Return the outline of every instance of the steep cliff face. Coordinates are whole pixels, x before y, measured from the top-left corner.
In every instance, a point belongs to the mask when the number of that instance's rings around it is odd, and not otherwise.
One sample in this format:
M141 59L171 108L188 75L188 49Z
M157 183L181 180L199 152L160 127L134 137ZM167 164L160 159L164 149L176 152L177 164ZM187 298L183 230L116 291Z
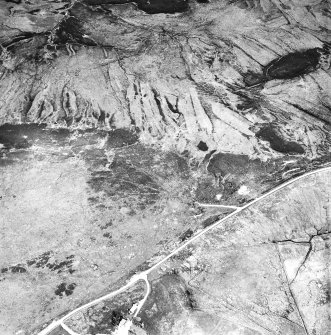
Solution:
M168 2L156 1L120 1L32 2L3 2L2 16L1 93L0 122L41 122L62 127L82 128L91 127L107 129L135 127L144 141L162 143L181 152L187 150L197 157L205 156L198 147L201 141L206 144L206 150L246 155L264 160L288 153L299 154L311 159L328 154L330 111L329 89L331 84L327 30L331 27L327 1L306 2L269 0L259 1L173 1ZM284 143L296 143L295 149L277 146L275 138Z

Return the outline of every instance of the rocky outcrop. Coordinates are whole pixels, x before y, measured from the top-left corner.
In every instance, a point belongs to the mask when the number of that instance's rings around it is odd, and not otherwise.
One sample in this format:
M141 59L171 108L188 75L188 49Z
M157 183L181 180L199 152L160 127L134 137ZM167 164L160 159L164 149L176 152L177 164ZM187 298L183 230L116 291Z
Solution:
M227 152L246 155L264 160L285 154L265 136L256 136L267 127L272 132L278 132L280 142L294 143L304 149L293 152L311 159L328 154L330 113L329 89L330 83L328 36L324 32L330 28L324 1L315 1L310 5L288 0L286 4L278 1L235 1L201 2L176 0L164 3L157 1L130 3L126 1L80 1L60 4L51 2L47 5L24 3L19 4L7 2L2 14L5 31L2 37L2 67L0 117L1 122L42 122L63 127L84 128L92 127L105 129L135 127L141 132L141 138L148 143L157 141L182 152L187 150L197 157L205 156L196 146L203 140L210 151ZM19 33L14 22L23 22ZM46 20L51 15L53 20Z

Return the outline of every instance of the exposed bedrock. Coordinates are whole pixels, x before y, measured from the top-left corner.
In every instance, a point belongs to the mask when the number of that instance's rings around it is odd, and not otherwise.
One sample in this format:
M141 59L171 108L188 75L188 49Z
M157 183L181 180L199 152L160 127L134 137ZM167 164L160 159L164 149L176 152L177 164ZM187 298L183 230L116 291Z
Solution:
M326 30L330 29L325 2L316 0L307 10L296 1L287 1L285 8L279 1L216 1L204 2L172 0L166 3L158 1L91 1L52 3L4 2L2 24L5 29L0 37L3 46L1 54L0 109L0 123L40 122L62 127L111 129L133 127L139 131L141 140L147 143L160 143L181 152L187 151L200 160L214 151L245 155L263 160L289 155L311 159L329 155L330 93L330 55Z

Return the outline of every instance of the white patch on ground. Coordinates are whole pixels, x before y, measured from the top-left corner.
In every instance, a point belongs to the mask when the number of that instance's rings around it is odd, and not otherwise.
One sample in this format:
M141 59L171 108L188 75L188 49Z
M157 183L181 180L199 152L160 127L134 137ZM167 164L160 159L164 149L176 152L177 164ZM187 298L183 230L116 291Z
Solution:
M249 188L245 185L243 185L239 188L238 193L240 195L248 195L250 192Z
M220 201L223 195L221 194L217 194L215 197L217 201Z
M131 327L132 325L132 321L130 320L126 320L122 319L118 327L114 333L112 334L115 335L128 335Z

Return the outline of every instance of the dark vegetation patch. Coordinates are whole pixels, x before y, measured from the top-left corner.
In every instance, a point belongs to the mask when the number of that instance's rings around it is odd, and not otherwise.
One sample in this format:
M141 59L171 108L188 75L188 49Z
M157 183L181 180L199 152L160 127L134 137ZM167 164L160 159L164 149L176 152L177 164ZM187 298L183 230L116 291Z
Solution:
M264 75L258 73L248 72L244 75L244 83L248 86L252 86L256 85L265 81L265 79Z
M207 168L208 171L215 175L219 175L226 176L227 174L238 175L244 175L249 171L254 170L257 172L262 172L264 169L262 165L260 160L256 159L252 160L246 155L239 155L227 153L218 153L212 157L209 164Z
M32 259L27 261L27 265L30 266L34 265L34 266L38 268L42 268L46 266L46 265L49 261L52 256L53 256L53 252L52 251L48 251Z
M68 296L73 294L73 292L77 285L75 284L77 283L72 283L68 284L64 283L61 283L61 284L57 286L56 290L54 291L55 295L59 296L60 297Z
M222 185L222 186L224 189L223 193L227 196L227 195L231 195L239 189L239 186L233 178L231 182L231 180L226 180Z
M55 271L59 273L66 271L67 271L70 273L76 272L72 268L74 260L74 255L71 255L64 258L66 259L62 261L59 261L55 260L54 262L46 264L46 267L50 269L51 271Z
M76 18L73 14L71 10L68 16L66 19L62 20L56 31L56 35L54 39L54 43L60 45L64 45L68 43L77 44L81 44L90 46L94 46L98 45L91 39L87 37L88 33L84 29L82 22L85 21L80 18ZM82 4L77 3L73 6L75 10L78 11L81 9L85 10Z
M186 307L187 305L188 309L193 310L197 309L198 304L197 303L194 297L193 292L191 289L187 289L185 290L186 302Z
M159 197L160 188L153 180L151 177L133 167L127 166L122 166L110 171L101 171L92 173L91 179L87 182L91 190L109 198L109 197L126 199L139 208L143 209L147 206L155 203Z
M220 215L214 215L206 219L202 222L202 227L205 228L206 228L211 225L218 221L220 219Z
M17 4L19 4L23 1L21 0L5 0L5 2Z
M138 8L144 11L149 14L154 14L163 13L172 14L180 12L185 12L189 10L189 0L138 0L134 1L126 0L84 0L84 3L92 5L113 4L120 4L131 3L133 2L137 4Z
M107 132L105 131L93 129L88 129L84 130L77 130L75 135L78 135L71 138L69 143L72 149L75 153L77 153L81 151L90 150L85 148L87 147L85 146L96 146L107 137Z
M133 276L137 273L142 272L148 270L151 266L149 261L146 261L140 264L136 267L129 271L128 276L127 274L128 278L129 278ZM154 254L153 256L155 256Z
M0 126L0 142L4 147L6 149L26 149L37 143L48 145L54 145L54 141L58 143L58 145L64 145L68 138L69 134L69 130L64 128L54 129L47 129L47 124L21 124L15 125L5 124Z
M188 178L190 171L186 159L174 153L170 152L165 153L149 147L138 144L133 147L127 146L118 149L115 154L110 163L106 159L106 150L98 152L98 150L93 150L86 151L82 154L86 162L90 167L91 175L88 184L93 193L90 203L95 202L96 194L107 197L122 198L141 209L156 202L168 178L171 179L178 176L178 178ZM115 146L131 143L135 143L137 137L125 131L118 132L110 132L108 143ZM109 167L100 169L98 166Z
M259 98L255 99L252 98L247 95L246 96L243 94L237 94L240 95L240 102L237 107L237 108L245 113L247 110L252 109L260 109L261 105L260 104ZM261 87L260 86L259 84L258 87L255 87L255 90L257 90Z
M208 147L206 143L202 141L200 141L197 146L198 149L202 151L208 151Z
M123 147L137 143L139 138L137 133L135 132L130 131L126 129L117 129L112 131L108 132L108 138L106 144L106 148L119 148Z
M33 151L29 150L33 145L49 148L70 147L72 151L76 154L80 153L85 160L90 164L92 170L97 170L101 167L105 166L108 162L105 150L106 149L126 147L138 141L138 135L134 132L124 129L119 129L111 131L105 131L93 129L83 130L72 130L65 128L47 128L47 124L23 124L15 125L5 124L0 127L0 166L4 166L29 157ZM92 146L97 146L106 139L105 149L94 148ZM67 155L64 157L71 157ZM87 146L92 148L86 148Z
M322 291L323 295L320 298L318 304L321 305L326 305L330 306L331 296L331 291L329 285L323 285L323 289Z
M313 71L318 67L320 59L321 54L324 50L320 48L314 48L303 51L290 53L282 57L276 59L266 65L263 72L265 76L268 80L275 79L291 79L302 75L307 74Z
M112 237L111 233L107 232L102 235L107 238L112 239Z
M106 140L104 149L106 150L120 148L137 143L139 139L137 132L126 129L117 129L109 131L100 130L94 129L87 129L85 130L78 130L77 133L78 135L74 138L71 139L70 144L75 152L78 152L82 150L86 151L85 147L88 146L98 145L102 141ZM90 149L95 150L96 149Z
M66 256L64 260L60 261L54 259L54 253L51 251L47 251L41 255L30 260L26 262L28 266L33 266L37 268L46 269L60 273L68 271L71 275L76 270L72 269L74 261L75 256L73 255Z
M189 7L189 3L188 0L166 0L168 1L160 0L139 0L137 1L138 5L138 8L144 11L149 14L165 13L169 14L173 14L179 12L184 12L188 11Z
M189 167L187 159L173 152L167 152L163 160L162 161L162 168L163 172L162 175L166 178L175 175L177 175L182 178L186 178L189 177L190 171L190 167Z
M206 154L204 158L203 163L207 163L212 156L216 151L217 150L212 150Z
M116 158L110 168L116 167L117 164L124 164L132 166L148 175L152 178L163 179L163 180L177 176L181 178L187 178L190 172L188 164L188 158L183 157L174 152L163 152L155 148L139 144L133 147L124 148L118 151Z
M272 149L278 152L288 154L304 154L305 152L304 150L298 143L284 140L271 125L269 125L259 130L256 134L257 137L269 142Z
M329 54L329 50L326 48L313 48L302 51L296 51L275 59L266 65L263 70L262 74L258 73L248 72L244 75L244 81L248 88L249 87L257 85L262 84L267 81L275 79L291 79L308 74L314 71L319 67L321 60L321 55Z
M5 274L8 273L23 273L27 272L26 267L25 269L24 265L14 265L12 266L6 267L1 269L1 273Z
M198 186L196 190L196 200L204 202L220 200L225 204L229 201L229 203L234 204L240 202L242 197L237 192L242 185L247 183L247 185L254 189L255 185L262 180L266 182L272 182L272 178L271 174L277 171L278 167L276 163L264 162L258 159L250 159L250 157L246 155L239 155L227 153L216 153L210 159L206 170L211 174L200 178Z
M92 190L98 193L102 193L109 197L113 196L134 195L138 195L143 202L154 203L159 192L159 187L147 173L138 170L136 168L119 161L112 165L111 171L101 171L92 173L92 176L88 183Z
M205 201L207 202L212 199L214 200L216 196L220 191L218 188L219 187L216 187L211 179L207 179L199 181L198 186L196 191L195 196L198 201Z
M181 242L183 242L190 238L193 234L194 233L192 229L190 228L183 233L181 235L179 238Z
M94 148L90 148L92 149L84 148L81 153L81 157L86 161L88 162L90 171L94 171L103 170L103 166L104 168L108 162L106 154L104 149Z
M193 251L191 249L185 248L172 256L172 260L179 262L184 262L188 258L193 255Z
M34 137L35 131L40 132L40 130L45 129L46 125L29 124L27 125L15 125L5 124L0 127L0 142L4 147L6 149L25 149L31 146L33 144L28 139L30 134Z
M29 32L25 32L21 31L19 35L14 37L7 42L3 43L2 45L10 54L18 56L12 65L15 69L27 64L25 63L31 61L33 62L39 59L39 52L41 51L47 40L46 36L40 34L36 35L35 33ZM0 50L0 56L1 54L5 49Z
M100 201L100 198L98 197L89 197L88 199L89 203L94 205L98 205Z
M0 148L0 167L5 167L18 162L26 160L30 157L30 153L25 150L13 151L9 151L6 149L1 150Z
M104 225L100 226L100 229L103 230L107 229L107 228L112 226L113 224L114 223L110 220L109 222Z

